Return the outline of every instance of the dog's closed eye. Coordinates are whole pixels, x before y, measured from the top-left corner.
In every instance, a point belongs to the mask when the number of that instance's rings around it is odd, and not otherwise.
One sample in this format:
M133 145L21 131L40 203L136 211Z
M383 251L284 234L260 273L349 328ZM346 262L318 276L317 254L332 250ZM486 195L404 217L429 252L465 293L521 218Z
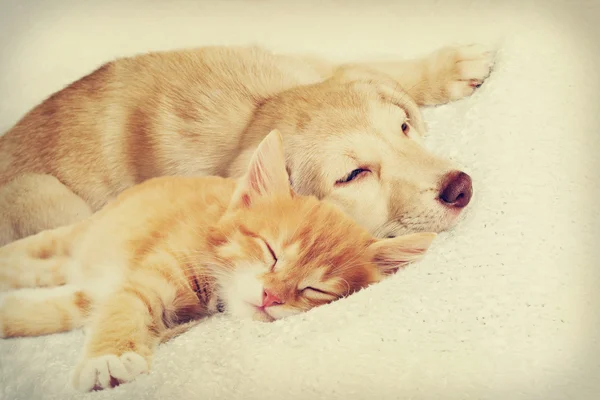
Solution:
M367 174L371 172L369 169L363 168L357 168L352 171L344 177L336 181L336 185L340 185L348 183L366 175Z

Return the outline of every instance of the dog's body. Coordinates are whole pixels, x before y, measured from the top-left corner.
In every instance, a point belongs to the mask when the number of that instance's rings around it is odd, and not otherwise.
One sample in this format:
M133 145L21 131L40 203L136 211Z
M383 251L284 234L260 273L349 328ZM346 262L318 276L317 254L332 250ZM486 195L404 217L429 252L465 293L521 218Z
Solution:
M125 189L150 178L165 175L217 175L237 178L245 169L258 143L274 128L283 133L289 172L295 191L333 201L379 237L417 231L441 231L451 226L471 195L470 180L447 161L433 156L418 143L425 130L418 106L440 104L470 95L489 73L491 66L490 54L475 46L443 49L427 57L403 62L333 65L317 58L273 54L258 48L211 48L148 54L112 61L43 101L0 138L0 245L47 229L70 224L95 212Z

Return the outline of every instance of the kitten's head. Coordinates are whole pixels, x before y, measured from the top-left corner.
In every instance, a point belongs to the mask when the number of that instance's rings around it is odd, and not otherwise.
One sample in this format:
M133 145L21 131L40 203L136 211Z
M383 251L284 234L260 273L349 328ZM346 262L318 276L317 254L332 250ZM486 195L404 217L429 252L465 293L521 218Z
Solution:
M420 233L388 239L376 239L335 206L312 197L298 196L291 189L285 165L281 137L278 131L273 131L261 143L250 163L247 174L240 179L228 211L209 234L209 244L216 255L215 275L219 285L219 293L229 312L240 317L269 321L299 313L346 296L382 279L407 264L421 258L435 237L435 233Z

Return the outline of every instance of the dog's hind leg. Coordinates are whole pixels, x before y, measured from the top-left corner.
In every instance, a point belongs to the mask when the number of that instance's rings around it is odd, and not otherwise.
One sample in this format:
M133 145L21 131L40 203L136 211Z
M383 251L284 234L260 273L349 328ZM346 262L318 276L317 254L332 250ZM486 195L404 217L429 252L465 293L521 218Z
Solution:
M0 188L0 247L16 240L35 234L41 231L71 224L86 218L93 213L85 201L74 193L53 176L40 174L24 174L13 179Z
M402 61L363 62L340 65L333 75L343 76L347 74L356 75L362 70L366 75L370 71L374 73L383 73L397 81L402 88L413 98L418 105L435 105L442 104L469 96L477 89L490 74L493 63L494 53L487 48L479 45L468 45L470 46L447 47L442 48L424 57Z

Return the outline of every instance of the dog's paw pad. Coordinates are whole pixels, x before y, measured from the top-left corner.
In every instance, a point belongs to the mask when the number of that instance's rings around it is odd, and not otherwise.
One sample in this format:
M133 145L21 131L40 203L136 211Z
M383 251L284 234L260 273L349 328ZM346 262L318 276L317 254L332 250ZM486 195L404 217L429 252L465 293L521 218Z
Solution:
M73 384L75 388L83 392L88 392L94 390L100 390L117 386L120 384L132 381L139 375L148 372L148 362L140 355L133 352L128 352L118 356L114 354L85 359L80 363L73 376Z

